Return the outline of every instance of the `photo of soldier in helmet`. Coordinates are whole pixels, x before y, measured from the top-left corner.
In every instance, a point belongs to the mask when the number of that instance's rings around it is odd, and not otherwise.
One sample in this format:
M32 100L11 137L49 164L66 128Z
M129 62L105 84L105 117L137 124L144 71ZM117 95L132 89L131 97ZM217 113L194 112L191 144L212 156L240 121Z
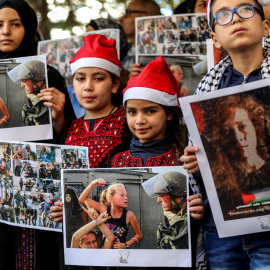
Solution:
M158 174L143 183L142 185L148 196L153 197L157 197L157 203L160 203L162 207L164 216L163 223L159 224L157 230L157 243L159 249L189 249L188 238L188 226L187 203L187 191L186 176L179 172L174 171L170 171L162 174Z
M20 83L21 87L25 90L27 98L27 103L22 105L22 117L23 125L25 126L42 125L50 123L49 118L49 110L47 106L45 106L38 96L41 90L46 88L46 84L45 65L43 62L37 60L34 60L22 63L10 71L8 74L11 80L15 83Z

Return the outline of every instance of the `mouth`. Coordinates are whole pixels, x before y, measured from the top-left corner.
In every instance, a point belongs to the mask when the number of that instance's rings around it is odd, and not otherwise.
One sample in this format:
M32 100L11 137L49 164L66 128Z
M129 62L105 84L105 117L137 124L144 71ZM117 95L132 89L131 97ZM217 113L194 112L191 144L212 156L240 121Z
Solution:
M5 45L9 45L12 41L13 40L5 39L0 42Z
M145 134L149 129L150 128L138 128L140 129L136 129L137 133L141 134Z
M86 96L88 97L83 97L83 99L87 102L91 102L96 98L94 97Z
M238 27L234 29L232 34L241 34L247 31L248 30L242 27Z

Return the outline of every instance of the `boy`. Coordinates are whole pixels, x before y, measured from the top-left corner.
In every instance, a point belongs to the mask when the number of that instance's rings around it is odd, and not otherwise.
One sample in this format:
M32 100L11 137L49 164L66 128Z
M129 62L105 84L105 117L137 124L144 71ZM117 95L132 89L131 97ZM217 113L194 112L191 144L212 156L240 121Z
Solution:
M203 79L196 90L195 94L200 94L216 90L227 87L238 85L270 77L270 51L263 50L262 45L262 41L263 37L267 37L269 33L269 21L265 19L262 7L263 1L247 0L243 1L239 0L209 0L207 4L207 17L209 26L212 30L211 37L216 47L226 49L229 55L218 63ZM206 202L205 220L203 227L207 262L210 269L270 269L270 232L223 238L219 238L216 229L209 205ZM202 183L198 165L195 153L199 150L197 146L187 146L181 159L187 172L194 175L191 176L192 186L198 186L197 194Z

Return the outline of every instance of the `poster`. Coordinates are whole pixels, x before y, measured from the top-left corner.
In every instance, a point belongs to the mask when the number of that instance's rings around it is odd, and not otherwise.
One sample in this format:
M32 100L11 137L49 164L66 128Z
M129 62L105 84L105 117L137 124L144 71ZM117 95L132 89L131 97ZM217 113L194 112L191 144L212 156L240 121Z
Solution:
M207 70L206 40L210 38L210 32L207 25L206 14L195 13L197 14L182 14L167 16L160 16L140 17L136 18L136 35L137 39L136 46L136 62L140 63L142 67L159 56L162 56L167 62L170 67L175 65L180 66L183 72L183 78L177 82L186 86L189 94L193 94L198 84Z
M77 118L78 118L84 115L84 108L81 107L78 102L76 96L73 92L73 87L72 76L69 64L70 60L74 58L77 51L82 47L83 43L83 38L88 35L96 34L100 34L104 35L109 39L116 39L116 46L119 57L120 57L120 49L119 41L120 43L119 33L119 29L104 29L85 33L84 35L78 36L73 36L65 39L38 41L38 55L45 55L46 57L47 64L56 68L65 79L67 84L68 92Z
M20 142L0 141L0 222L16 226L32 228L58 231L62 229L62 224L54 222L50 217L51 212L50 209L54 202L62 199L60 195L61 171L62 168L72 168L76 169L83 168L88 168L88 149L84 147L52 145L46 144L38 144L26 142Z
M10 59L6 59L0 62L0 68L1 72L0 81L1 85L0 94L0 140L14 140L31 141L52 139L52 126L51 109L45 106L38 96L39 91L46 88L48 84L47 80L46 63L44 56L34 56L28 57Z
M218 232L220 237L239 235L270 230L270 185L268 180L270 169L270 144L269 137L270 103L269 78L251 83L216 91L201 95L180 99L180 103L183 110L184 116L193 144L199 147L197 157Z
M191 249L189 219L189 210L185 202L188 193L186 171L181 167L154 167L150 168L108 169L96 169L75 171L71 170L63 170L62 196L64 203L64 231L65 265L118 266L128 267L133 266L171 267L178 266L187 267L191 266ZM102 191L114 183L118 183L114 195L107 195L113 207L117 207L120 203L127 212L121 210L119 220L125 215L135 217L135 224L129 225L128 233L125 240L126 222L116 225L109 219L102 221L100 214L104 214L92 208L99 209L99 199L102 195ZM176 206L175 210L169 210L172 204L170 194L162 194L169 190L173 193ZM93 214L94 221L83 211L82 206ZM165 200L161 200L160 195L169 198L167 206ZM122 202L114 200L119 195L124 198ZM82 193L88 198L82 203ZM168 216L170 225L165 223ZM100 229L105 234L103 239ZM106 207L108 213L110 209ZM106 193L110 194L111 190ZM91 185L91 193L89 189Z

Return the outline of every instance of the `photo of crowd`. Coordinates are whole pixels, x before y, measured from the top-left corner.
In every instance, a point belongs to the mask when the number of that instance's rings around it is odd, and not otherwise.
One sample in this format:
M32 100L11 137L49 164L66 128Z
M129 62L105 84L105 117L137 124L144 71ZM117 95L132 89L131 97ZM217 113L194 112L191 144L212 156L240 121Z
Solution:
M137 29L137 49L136 53L139 55L201 55L206 55L206 40L210 38L210 32L207 25L206 17L201 15L191 14L186 16L180 15L140 18L136 19Z
M61 229L62 225L53 221L50 216L51 214L50 207L57 201L61 201L60 191L61 181L61 168L83 169L88 168L87 149L78 147L67 148L67 147L32 143L12 142L0 142L0 205L1 209L0 222L6 222L15 225L47 229Z

